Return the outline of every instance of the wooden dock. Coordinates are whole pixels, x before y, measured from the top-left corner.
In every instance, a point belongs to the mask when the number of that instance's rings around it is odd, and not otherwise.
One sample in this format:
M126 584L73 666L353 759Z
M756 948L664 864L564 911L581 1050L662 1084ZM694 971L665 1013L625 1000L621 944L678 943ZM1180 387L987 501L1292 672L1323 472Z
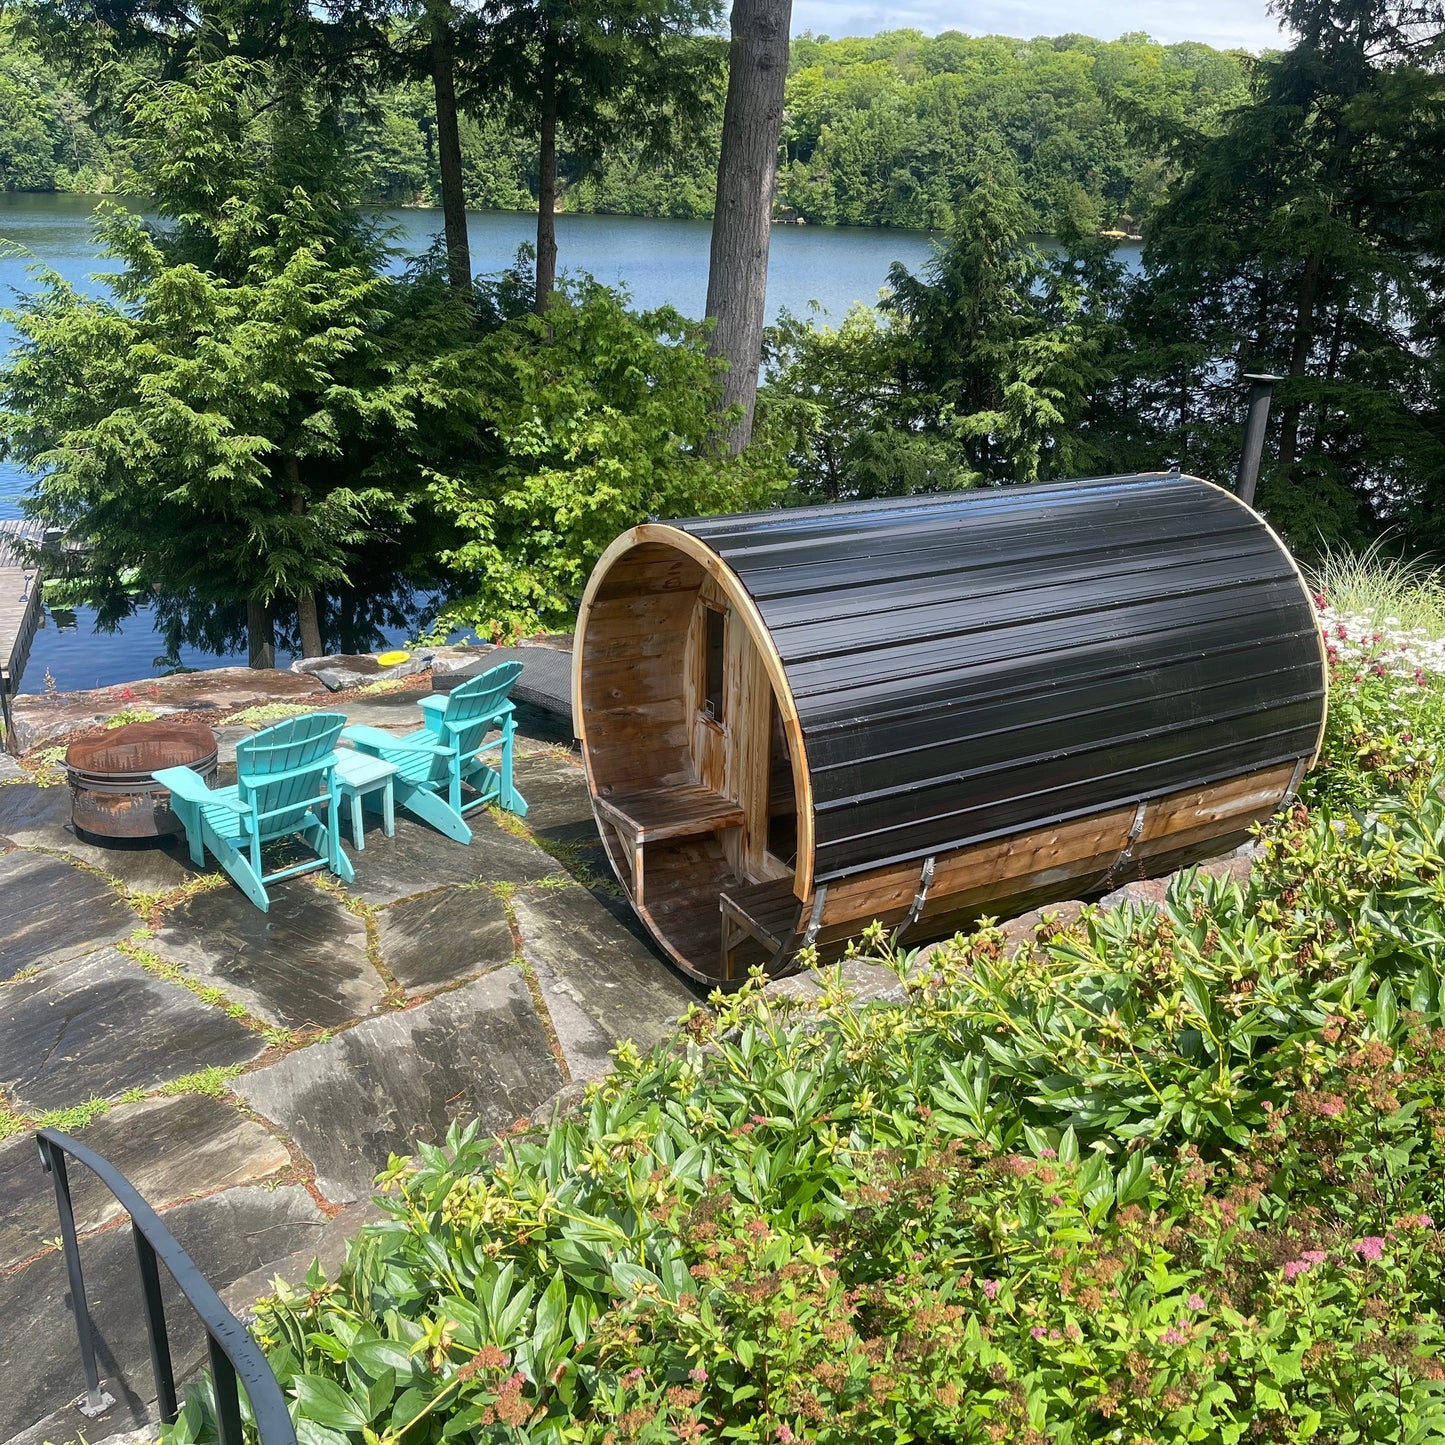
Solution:
M6 740L9 733L9 699L19 688L32 640L41 616L42 602L40 546L46 533L43 522L28 520L0 520L0 717L3 721Z

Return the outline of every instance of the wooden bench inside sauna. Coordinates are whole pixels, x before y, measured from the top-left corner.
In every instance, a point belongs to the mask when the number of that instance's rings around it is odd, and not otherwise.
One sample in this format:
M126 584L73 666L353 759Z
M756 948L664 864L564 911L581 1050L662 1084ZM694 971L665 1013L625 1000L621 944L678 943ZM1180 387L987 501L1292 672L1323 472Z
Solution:
M782 975L810 943L826 958L876 918L908 945L947 935L979 918L1089 894L1228 850L1291 796L1322 741L1326 686L1324 651L1309 592L1285 547L1255 512L1218 486L1178 474L1147 474L641 525L621 535L600 558L583 597L574 651L573 707L598 824L614 870L644 923L682 969L708 982L740 981L755 964Z

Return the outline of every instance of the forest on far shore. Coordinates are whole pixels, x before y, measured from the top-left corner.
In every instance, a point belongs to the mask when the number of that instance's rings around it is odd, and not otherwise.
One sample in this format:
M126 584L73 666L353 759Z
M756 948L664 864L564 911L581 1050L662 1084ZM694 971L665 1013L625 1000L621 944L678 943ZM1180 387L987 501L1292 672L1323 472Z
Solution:
M899 30L865 38L798 37L792 42L777 200L778 216L810 223L947 230L969 176L1005 160L1016 174L1029 225L1036 230L1132 228L1140 224L1169 183L1171 147L1182 133L1218 130L1224 115L1248 100L1248 56L1193 43L1163 46L1138 33L1107 42L1079 35L1023 40ZM89 105L72 82L47 64L11 22L0 21L0 187L7 191L145 192L124 120ZM638 140L594 158L559 134L559 210L700 219L711 215L726 76L721 62L711 69L712 91L684 142L656 155ZM394 83L348 106L345 124L353 163L367 200L390 205L438 205L440 187L432 96L425 82ZM464 97L460 125L467 205L475 209L533 210L537 203L537 143L483 97Z

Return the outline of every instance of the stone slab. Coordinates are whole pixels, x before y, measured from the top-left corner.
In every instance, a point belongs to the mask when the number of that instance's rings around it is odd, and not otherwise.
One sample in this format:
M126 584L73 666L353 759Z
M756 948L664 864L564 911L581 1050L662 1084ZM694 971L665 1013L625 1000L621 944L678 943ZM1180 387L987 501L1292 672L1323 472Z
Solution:
M516 893L512 901L526 959L534 966L550 1017L573 1077L598 1077L610 1067L610 1051L620 1039L630 1038L645 1050L670 1033L689 1005L704 996L701 987L695 992L604 910L584 888L572 887Z
M290 1167L290 1153L279 1140L225 1099L187 1094L176 1098L153 1098L114 1108L82 1130L69 1131L115 1166L153 1207L159 1208L239 1184L259 1181ZM58 1231L55 1199L50 1179L41 1168L32 1136L26 1135L0 1145L0 1198L6 1202L0 1217L0 1271L8 1269L42 1250ZM120 1216L123 1210L83 1164L69 1171L77 1228L84 1234Z
M528 803L527 826L537 836L567 844L598 843L598 831L592 808L585 774L579 755L565 756L554 748L518 759L514 771L516 783Z
M78 1348L69 1310L63 1256L53 1251L23 1270L0 1276L0 1379L0 1440L11 1436L65 1405L84 1388ZM213 1286L223 1286L272 1260L291 1254L319 1235L327 1220L304 1188L243 1186L166 1210L162 1220ZM134 1248L128 1228L105 1230L82 1242L81 1255L96 1340L99 1370L133 1412L153 1395ZM180 1375L200 1356L204 1339L188 1306L163 1268L160 1272L175 1366ZM86 1426L87 1438L109 1432Z
M404 662L383 669L376 654L330 654L318 657L293 660L290 671L316 678L331 691L342 691L376 681L396 680L430 670L430 650L418 649Z
M879 1001L896 1003L906 1000L906 991L895 973L888 966L859 959L847 959L839 963L844 982L851 990L856 1001L861 1002Z
M8 783L18 780L23 782L29 775L16 759L0 748L0 783Z
M485 1130L501 1129L557 1091L564 1080L519 969L509 966L415 1008L381 1016L235 1080L234 1089L257 1112L281 1126L314 1163L318 1188L330 1200L345 1204L368 1196L390 1153L408 1153L418 1141L440 1142L453 1118L479 1116Z
M1132 881L1098 898L1095 905L1102 909L1112 909L1128 904L1136 911L1155 911L1161 905L1171 877Z
M315 1237L307 1239L305 1247L239 1278L220 1293L223 1303L239 1317L245 1319L260 1298L276 1293L274 1283L278 1278L294 1288L301 1288L313 1263L317 1263L329 1278L335 1278L345 1261L350 1242L364 1226L390 1218L371 1198L346 1207L329 1220Z
M3 1445L53 1445L57 1442L91 1442L95 1445L149 1445L160 1438L161 1424L157 1408L122 1398L94 1418L88 1417L72 1404L47 1416L9 1438ZM102 1390L112 1397L117 1393L102 1376Z
M234 769L236 762L236 747L239 742L254 735L258 729L244 724L237 723L212 728L217 742L217 758L219 766Z
M563 873L559 864L529 839L508 833L482 808L466 817L473 836L469 846L461 845L408 816L398 806L396 837L374 834L368 837L366 851L356 859L357 879L346 889L351 895L371 904L386 905L448 885L484 882L529 883Z
M770 1000L783 1000L800 1005L809 1006L817 1002L822 992L815 974L811 969L793 974L781 979L770 980L766 986L766 997Z
M166 913L152 946L158 954L218 988L257 1017L286 1028L335 1027L375 1011L385 994L385 984L366 954L365 922L347 910L342 899L302 877L272 889L270 911L263 913L232 886L198 894Z
M143 892L163 892L180 886L196 873L188 861L184 843L178 839L116 840L112 844L77 834L71 822L71 792L67 786L37 787L30 784L0 788L0 831L23 846L40 847L66 853L81 862L110 874L131 889Z
M153 976L114 949L108 947L78 960L49 964L35 976L0 988L0 1087L10 1090L23 1108L35 1112L74 1105L95 1096L112 1097L136 1087L150 1089L207 1067L245 1063L263 1051L265 1041L220 1010L204 1003L186 989Z
M319 707L330 694L313 678L279 669L270 670L226 666L65 694L22 694L11 701L18 750L22 752L89 727L120 712L145 709L165 714L177 711L215 711L218 716L269 702L316 702Z
M82 954L127 937L138 926L138 919L112 888L96 877L62 860L20 849L0 856L0 982L13 978L21 971Z
M491 889L451 887L399 902L381 912L378 921L380 953L383 963L409 994L426 993L510 962L516 952L504 905Z

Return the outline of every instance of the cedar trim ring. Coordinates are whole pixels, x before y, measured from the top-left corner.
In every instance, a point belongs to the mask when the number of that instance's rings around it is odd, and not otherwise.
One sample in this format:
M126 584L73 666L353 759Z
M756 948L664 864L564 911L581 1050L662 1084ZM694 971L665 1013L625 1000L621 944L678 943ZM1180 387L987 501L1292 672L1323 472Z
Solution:
M586 631L593 600L613 565L628 552L647 543L670 547L697 564L719 585L738 617L742 619L763 662L775 696L789 746L798 823L797 861L794 878L794 893L805 905L812 896L814 868L814 829L813 796L802 727L782 660L754 600L726 562L702 541L677 527L650 522L637 525L617 537L599 558L588 581L579 610L574 639L573 694L573 729L581 745L591 797L596 798L597 788L587 743L582 684L586 655Z
M1225 487L1202 478L1193 478L1225 496L1257 521L1279 549L1296 577L1305 596L1314 625L1321 672L1322 704L1320 727L1313 753L1306 766L1306 771L1312 770L1318 762L1323 748L1328 720L1329 700L1329 667L1322 626L1314 600L1314 594L1292 552L1262 514Z

